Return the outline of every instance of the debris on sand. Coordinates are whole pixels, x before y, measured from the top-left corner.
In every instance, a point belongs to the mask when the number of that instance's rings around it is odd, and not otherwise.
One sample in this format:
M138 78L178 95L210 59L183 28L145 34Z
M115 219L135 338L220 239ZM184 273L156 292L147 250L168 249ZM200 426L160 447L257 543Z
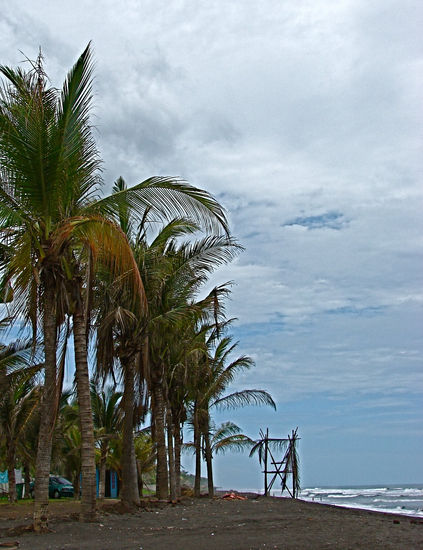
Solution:
M234 492L231 492L224 494L221 498L225 500L248 500L247 497L240 495Z

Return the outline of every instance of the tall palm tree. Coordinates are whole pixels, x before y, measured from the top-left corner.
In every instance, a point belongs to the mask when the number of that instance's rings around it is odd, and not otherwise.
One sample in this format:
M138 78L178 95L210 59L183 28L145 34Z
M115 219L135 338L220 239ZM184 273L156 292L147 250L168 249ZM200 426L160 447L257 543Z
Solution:
M204 273L209 272L217 265L231 258L239 247L227 235L206 237L193 246L187 244L177 245L177 239L197 231L201 226L189 219L173 219L160 230L157 235L150 237L148 230L153 209L146 209L139 225L132 209L123 205L118 212L120 225L129 238L147 297L148 307L143 311L139 311L123 286L106 279L106 294L100 294L99 323L97 354L98 364L103 371L108 372L118 356L124 379L124 394L123 399L125 410L122 500L128 505L137 504L138 496L134 494L133 474L135 461L133 455L133 429L132 412L134 405L134 384L137 369L142 371L138 386L145 391L142 381L147 381L152 399L154 435L157 447L157 493L161 499L167 498L168 488L166 456L163 388L164 380L164 357L169 346L161 339L160 344L155 342L167 332L174 331L174 326L182 317L191 316L200 311L200 307L190 302L192 296L204 277ZM115 184L114 195L125 190L125 182L120 178ZM160 348L159 356L151 352Z
M72 255L66 248L63 236L76 228L78 220L70 221L78 210L79 201L92 190L97 181L98 158L87 120L91 93L90 78L91 67L90 52L88 47L68 76L61 93L48 85L40 54L31 71L0 67L0 71L6 80L0 94L0 164L1 168L0 191L1 200L0 215L2 241L7 248L3 264L4 272L3 285L13 284L16 310L31 321L35 335L40 314L43 333L44 357L44 385L37 455L34 524L37 531L46 528L52 438L58 403L58 375L56 366L57 330L67 314L71 314L68 283ZM79 333L75 333L75 347L78 348ZM76 313L81 308L76 296Z
M95 514L95 459L87 355L92 283L95 277L96 261L102 260L115 272L130 273L135 293L143 303L142 287L126 237L115 222L121 209L127 204L143 213L147 207L167 217L187 212L209 229L219 226L227 230L225 215L218 203L207 193L174 178L156 177L109 197L97 199L100 161L88 120L92 96L92 56L89 44L68 75L61 92L48 85L41 53L30 71L0 66L5 82L0 94L0 225L1 246L0 266L4 271L1 292L13 285L15 308L30 321L35 334L40 320L43 333L45 371L36 471L37 484L35 493L34 524L36 530L47 529L48 491L52 437L57 411L60 389L56 361L58 330L68 315L73 318L76 375L82 434L82 466L83 476L82 519L91 520Z
M210 411L213 407L222 408L236 408L251 405L268 405L276 410L276 406L270 394L264 390L250 389L243 390L223 395L229 385L234 382L236 375L254 365L252 359L246 356L241 356L233 360L231 358L238 343L232 343L232 338L228 336L220 337L218 331L212 330L207 340L208 354L202 357L199 363L193 390L194 395L192 411L192 420L194 431L194 442L196 446L196 468L195 491L197 497L199 495L201 472L201 435L204 442L204 452L206 461L208 478L208 489L209 497L213 497L214 491L212 460L212 449L210 437L210 428L211 422Z
M151 318L148 327L149 354L148 359L149 385L152 398L152 405L154 424L154 437L157 447L157 487L159 498L167 498L166 444L165 439L166 409L169 405L170 388L166 389L166 373L173 370L180 360L184 361L187 350L186 326L194 336L195 323L200 321L214 309L214 292L209 293L205 298L198 300L198 294L211 271L220 264L231 259L240 251L235 242L224 237L211 237L177 246L175 241L168 242L164 250L168 266L167 275L151 297L149 304ZM174 466L171 453L171 471ZM170 436L167 442L171 443L172 438ZM173 429L171 421L168 428Z

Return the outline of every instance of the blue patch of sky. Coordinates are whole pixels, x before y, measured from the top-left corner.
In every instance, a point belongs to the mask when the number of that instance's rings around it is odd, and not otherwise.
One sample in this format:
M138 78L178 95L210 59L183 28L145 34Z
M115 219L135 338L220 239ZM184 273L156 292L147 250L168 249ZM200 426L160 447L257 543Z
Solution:
M421 483L422 479L420 457L423 450L421 438L416 437L420 407L419 396L385 396L375 393L365 396L352 396L336 398L326 393L317 393L310 397L279 404L276 413L267 407L247 407L243 409L213 412L214 419L217 424L228 419L237 423L245 433L254 439L258 438L259 430L269 428L270 436L284 437L298 426L301 439L299 445L302 486L340 485L379 483ZM261 476L259 465L245 453L244 455L230 454L217 461L217 484L242 488L261 487Z
M309 230L328 228L336 230L339 230L345 227L350 222L345 218L343 213L336 211L330 211L320 215L310 216L302 216L289 220L282 225L282 227L294 226L296 225L305 227Z
M386 306L371 306L362 308L353 306L344 306L342 307L326 310L325 313L331 315L351 315L363 317L372 317L380 314L386 311L389 308Z

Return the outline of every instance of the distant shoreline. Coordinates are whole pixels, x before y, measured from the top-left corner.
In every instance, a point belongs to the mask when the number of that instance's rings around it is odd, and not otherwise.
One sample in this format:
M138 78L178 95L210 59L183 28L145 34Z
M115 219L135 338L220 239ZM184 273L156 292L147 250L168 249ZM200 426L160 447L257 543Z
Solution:
M423 519L423 484L411 484L402 486L395 484L388 486L381 484L374 485L346 486L325 486L309 488L302 488L298 499L308 502L312 502L346 508L394 514ZM290 496L286 493L281 495L280 489L272 489L269 496L278 498ZM263 491L246 490L236 490L242 494L254 494L263 495Z

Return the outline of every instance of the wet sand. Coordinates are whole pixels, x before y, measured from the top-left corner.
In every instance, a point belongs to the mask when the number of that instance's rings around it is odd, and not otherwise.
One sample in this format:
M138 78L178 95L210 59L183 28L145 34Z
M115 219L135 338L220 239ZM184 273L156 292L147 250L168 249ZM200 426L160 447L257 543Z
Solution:
M423 549L423 520L418 518L342 508L296 500L250 496L247 500L228 501L217 498L185 499L179 504L144 503L145 507L131 514L119 513L119 504L106 503L99 511L98 521L91 524L77 522L78 502L55 502L50 506L52 518L50 522L51 532L43 535L23 531L23 526L31 523L31 504L15 507L0 505L0 542L17 541L21 550L78 550L82 549L103 550L133 550L276 549Z

